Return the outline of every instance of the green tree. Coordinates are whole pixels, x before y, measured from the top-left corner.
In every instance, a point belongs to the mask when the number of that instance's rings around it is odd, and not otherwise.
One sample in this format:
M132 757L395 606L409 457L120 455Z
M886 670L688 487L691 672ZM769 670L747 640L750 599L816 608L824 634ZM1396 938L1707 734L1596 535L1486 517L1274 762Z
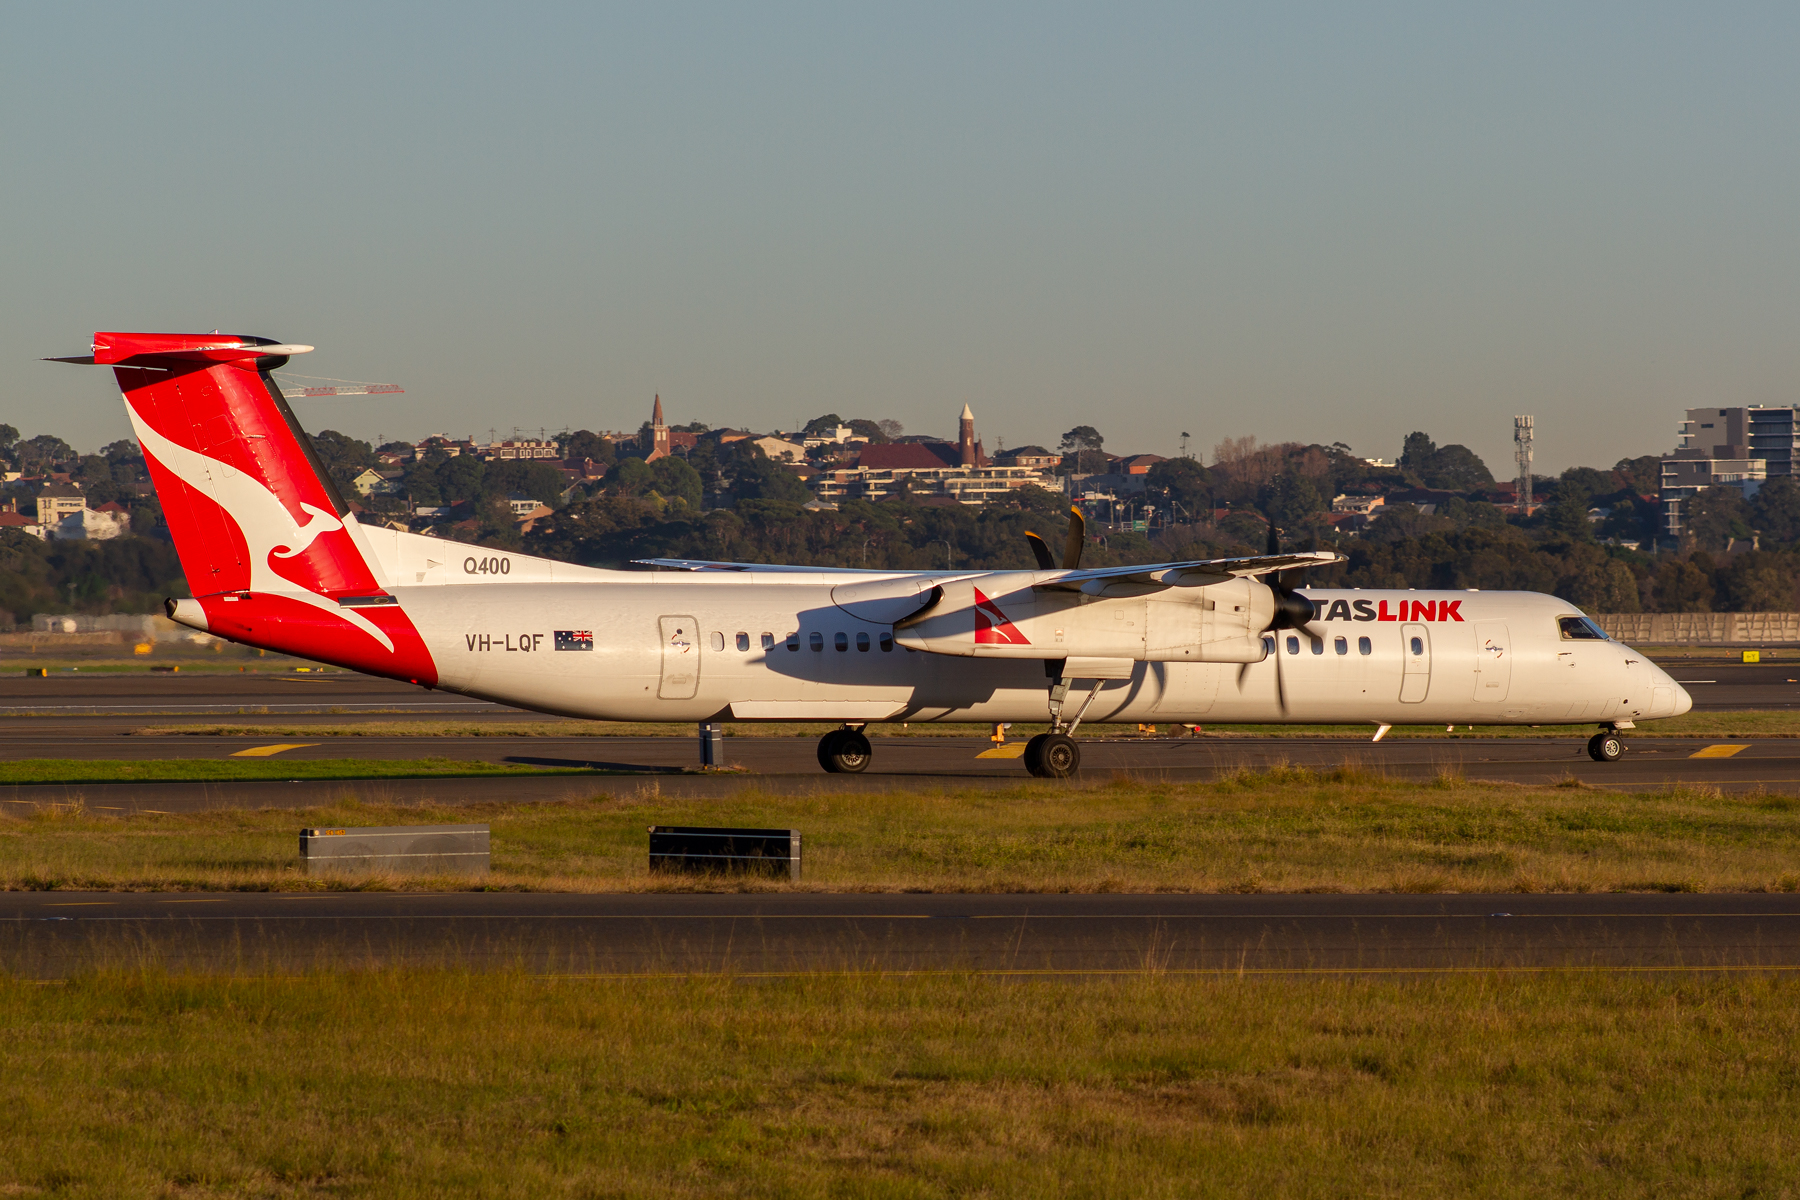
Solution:
M1146 475L1146 488L1159 503L1165 506L1179 504L1190 520L1200 520L1211 506L1209 474L1202 465L1193 459L1174 458L1153 464Z
M844 420L836 413L828 413L808 421L803 430L803 436L808 437L830 436L838 426L845 424Z
M1704 570L1694 559L1702 556L1695 556L1686 561L1674 560L1664 563L1655 573L1654 592L1658 612L1713 612L1714 587L1709 562Z
M1619 486L1644 496L1655 496L1661 489L1661 457L1656 455L1647 455L1634 458L1620 459L1612 469L1619 482Z
M614 462L614 450L612 441L584 428L562 438L560 450L566 460L577 465L589 458L598 465Z
M850 420L846 423L856 436L863 438L872 444L882 444L890 440L881 428L880 423L872 420L859 418Z
M19 431L9 424L0 424L0 451L9 451L14 448L20 437Z
M1078 474L1098 473L1105 470L1104 437L1091 425L1080 425L1068 431L1062 436L1059 447L1064 455L1064 466Z
M1749 503L1749 522L1752 528L1760 532L1765 546L1772 544L1791 545L1800 541L1800 484L1791 477L1778 477L1765 482Z
M321 462L331 476L341 484L348 484L355 476L377 464L374 449L370 444L337 431L327 429L311 437L312 442Z
M655 491L669 500L678 500L697 512L702 506L702 481L698 474L687 462L675 457L666 457L651 464L651 472Z
M1422 481L1427 487L1457 491L1473 491L1493 487L1494 481L1489 470L1478 456L1464 445L1450 444L1433 451L1424 467L1420 470Z
M1430 465L1437 448L1429 436L1421 431L1414 431L1405 437L1399 465L1404 468L1416 472L1422 471Z

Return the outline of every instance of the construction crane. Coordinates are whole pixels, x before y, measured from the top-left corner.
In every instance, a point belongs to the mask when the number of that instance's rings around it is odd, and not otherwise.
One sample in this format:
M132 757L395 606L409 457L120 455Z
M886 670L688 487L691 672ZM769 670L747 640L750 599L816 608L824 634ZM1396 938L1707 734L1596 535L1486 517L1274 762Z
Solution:
M328 377L315 377L278 373L276 378L282 385L283 394L291 398L316 398L340 396L401 394L405 390L397 385L332 379ZM328 386L313 386L289 381L292 380L313 380Z

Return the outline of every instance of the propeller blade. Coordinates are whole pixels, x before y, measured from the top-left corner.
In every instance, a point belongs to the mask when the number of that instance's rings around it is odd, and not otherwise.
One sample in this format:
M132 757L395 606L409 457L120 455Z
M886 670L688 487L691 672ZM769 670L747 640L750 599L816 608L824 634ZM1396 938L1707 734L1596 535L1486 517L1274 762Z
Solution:
M1085 542L1085 520L1079 509L1072 506L1070 512L1070 520L1062 565L1065 570L1074 570L1079 568L1082 552Z
M1280 531L1270 521L1266 544L1266 553L1270 555L1280 554Z
M1039 569L1046 571L1055 570L1055 563L1051 552L1045 541L1040 536L1033 532L1028 531L1024 534L1032 550Z
M1283 663L1282 647L1278 638L1277 647L1276 686L1279 709L1283 716L1288 715L1289 711L1288 703L1285 691L1285 674Z

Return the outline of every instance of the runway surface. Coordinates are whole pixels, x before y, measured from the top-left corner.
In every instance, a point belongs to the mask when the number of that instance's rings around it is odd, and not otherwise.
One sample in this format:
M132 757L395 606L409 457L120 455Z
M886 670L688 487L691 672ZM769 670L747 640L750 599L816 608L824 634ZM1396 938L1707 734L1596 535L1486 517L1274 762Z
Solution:
M725 743L730 774L699 773L696 739L575 736L307 736L308 725L355 726L433 718L478 726L530 721L554 733L558 719L346 672L298 673L0 675L0 762L22 759L228 759L253 750L267 763L316 759L403 760L431 758L593 772L582 776L221 783L76 783L0 786L0 810L78 800L100 810L173 812L222 807L319 805L351 792L366 800L451 802L543 800L652 788L668 796L725 796L748 788L852 793L924 787L977 788L1026 784L1018 740L997 754L984 738L888 737L874 728L875 759L867 775L829 777L818 767L811 737L731 737ZM1593 786L1643 790L1686 784L1800 793L1800 739L1629 739L1626 759L1609 765L1588 760L1579 738L1393 737L1379 744L1345 739L1231 737L1138 738L1116 727L1090 726L1083 731L1083 768L1076 781L1040 786L1092 786L1120 777L1199 782L1239 768L1261 769L1280 763L1322 768L1349 764L1412 779L1459 771L1469 779L1542 784L1574 779ZM1795 665L1669 662L1703 708L1784 708L1800 702ZM143 727L219 724L278 723L297 732L266 738L200 735L142 736Z
M727 772L700 772L696 738L555 737L342 738L314 741L195 736L132 740L44 736L29 741L0 738L0 759L154 757L222 760L245 749L292 746L262 760L437 758L589 770L594 774L225 782L84 782L0 785L0 811L78 801L98 811L180 812L222 808L315 806L353 795L365 801L458 803L555 800L601 794L723 798L746 790L847 794L1025 786L1066 789L1099 786L1123 779L1170 782L1210 781L1227 772L1286 764L1321 769L1352 766L1400 778L1427 780L1458 771L1469 780L1544 785L1576 780L1588 786L1645 792L1683 784L1800 794L1800 739L1641 739L1616 763L1594 763L1578 739L1398 738L1380 743L1302 738L1082 738L1083 768L1073 781L1033 781L1017 757L987 757L994 745L982 738L875 737L873 763L864 775L827 775L818 767L812 738L754 737L726 739Z
M1687 971L1800 970L1800 897L1771 895L1423 896L602 895L377 893L184 895L57 893L0 894L0 970L26 977L55 979L98 967L257 974L406 965L518 970L568 975L727 974L746 976L819 971L894 972L970 971L1022 976L1173 972L1358 974L1540 969Z

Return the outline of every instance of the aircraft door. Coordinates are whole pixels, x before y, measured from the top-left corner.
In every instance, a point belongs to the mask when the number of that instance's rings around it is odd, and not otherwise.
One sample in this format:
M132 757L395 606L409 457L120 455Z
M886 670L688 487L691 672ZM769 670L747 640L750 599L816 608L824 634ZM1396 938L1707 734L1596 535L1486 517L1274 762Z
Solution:
M1429 631L1423 624L1406 624L1401 627L1404 670L1401 692L1399 698L1402 703L1418 703L1425 699L1429 686L1431 665Z
M1479 702L1496 703L1505 701L1509 692L1511 662L1510 643L1506 623L1497 621L1480 621L1475 624L1476 668L1474 699Z
M659 620L661 639L661 669L658 697L668 699L690 699L696 695L700 672L700 637L697 622L690 616L661 616Z

